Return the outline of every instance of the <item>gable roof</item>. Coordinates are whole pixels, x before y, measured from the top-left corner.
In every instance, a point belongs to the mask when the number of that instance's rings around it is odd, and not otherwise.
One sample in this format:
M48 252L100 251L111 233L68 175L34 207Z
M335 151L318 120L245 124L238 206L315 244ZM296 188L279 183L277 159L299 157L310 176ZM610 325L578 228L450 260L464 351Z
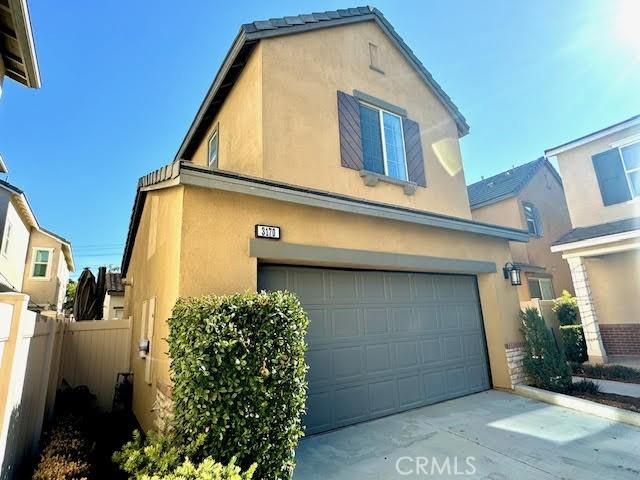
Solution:
M636 115L622 121L594 132L570 141L555 147L545 150L545 155L550 156L555 156L566 151L591 142L634 126L640 125L640 115Z
M70 241L41 226L36 218L32 209L23 190L4 180L0 180L0 188L8 191L13 195L19 211L30 228L31 228L53 238L61 243L61 246L69 271L74 271L75 267Z
M453 102L378 9L367 6L325 12L275 18L243 24L204 99L176 155L174 160L190 159L234 85L256 45L263 39L356 23L372 21L376 22L398 48L405 58L416 70L423 80L432 90L455 119L460 138L468 133L469 127L464 117Z
M550 163L546 157L541 157L533 161L513 168L506 171L472 184L467 187L470 206L473 209L492 204L517 195L529 182L540 168L547 166L557 180L562 185L561 178L555 169Z
M552 246L557 246L610 235L640 230L640 217L633 217L617 221L585 227L576 228L567 233L554 242Z

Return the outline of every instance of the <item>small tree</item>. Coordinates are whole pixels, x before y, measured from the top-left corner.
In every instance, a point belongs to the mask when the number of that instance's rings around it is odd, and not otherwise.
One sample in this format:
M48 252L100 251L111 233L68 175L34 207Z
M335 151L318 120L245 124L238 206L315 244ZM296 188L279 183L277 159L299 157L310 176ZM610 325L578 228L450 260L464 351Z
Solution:
M70 313L73 309L73 305L74 305L77 287L77 283L73 280L69 280L66 286L66 293L65 300L63 306L63 311Z
M566 392L570 387L572 382L570 369L567 363L563 352L557 348L551 333L537 309L528 308L520 313L520 317L522 324L521 331L525 339L525 355L523 361L523 367L526 375L532 385L538 387L557 392Z
M567 290L563 290L561 297L557 298L554 302L553 310L557 315L560 325L572 325L578 323L578 317L579 311L577 301L577 299L570 294Z

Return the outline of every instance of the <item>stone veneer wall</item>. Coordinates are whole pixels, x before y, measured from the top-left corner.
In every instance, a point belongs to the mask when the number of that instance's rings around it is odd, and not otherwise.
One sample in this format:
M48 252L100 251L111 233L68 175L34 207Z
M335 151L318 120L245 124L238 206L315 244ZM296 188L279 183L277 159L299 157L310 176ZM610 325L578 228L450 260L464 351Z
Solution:
M515 343L505 344L505 348L506 352L512 387L518 384L521 384L525 382L525 376L522 363L524 356L524 342L519 342Z
M640 355L640 323L634 324L600 324L600 333L606 351L608 355Z
M154 425L156 431L162 433L168 432L171 428L171 422L173 417L172 394L172 387L160 381L157 381L156 390L156 399L153 406L153 410L155 414Z

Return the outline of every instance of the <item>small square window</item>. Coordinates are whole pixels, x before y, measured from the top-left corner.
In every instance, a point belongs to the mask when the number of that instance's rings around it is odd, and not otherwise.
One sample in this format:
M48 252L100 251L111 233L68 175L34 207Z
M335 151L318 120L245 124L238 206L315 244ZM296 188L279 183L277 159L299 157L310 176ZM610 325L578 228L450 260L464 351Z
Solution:
M554 297L554 291L553 287L552 280L547 278L530 278L528 282L530 297L533 298L538 298L542 300L552 300Z
M219 143L218 138L219 137L217 128L212 135L209 140L208 153L208 165L213 168L217 168L218 164L218 147Z

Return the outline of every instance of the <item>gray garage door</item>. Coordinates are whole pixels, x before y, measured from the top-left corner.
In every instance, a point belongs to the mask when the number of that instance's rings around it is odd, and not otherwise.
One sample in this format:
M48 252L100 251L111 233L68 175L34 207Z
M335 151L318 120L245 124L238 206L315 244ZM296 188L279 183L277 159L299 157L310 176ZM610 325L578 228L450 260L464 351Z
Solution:
M475 277L469 276L310 268L264 265L259 268L258 282L260 290L288 290L297 294L310 319L308 336L309 392L305 421L308 435L484 390L490 388L484 337L477 293Z

